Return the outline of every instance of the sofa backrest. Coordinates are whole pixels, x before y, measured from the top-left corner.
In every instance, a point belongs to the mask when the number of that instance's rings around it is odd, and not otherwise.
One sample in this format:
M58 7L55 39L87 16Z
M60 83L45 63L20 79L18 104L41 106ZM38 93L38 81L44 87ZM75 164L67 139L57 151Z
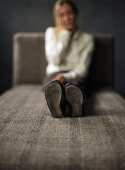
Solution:
M96 34L94 35L95 43L95 50L93 54L92 62L91 62L89 74L90 80L91 88L95 89L100 87L107 86L114 88L114 39L112 35L108 34Z
M40 84L45 74L45 70L47 63L45 56L44 45L44 33L29 33L17 32L19 33L15 33L13 37L13 78L12 83L13 81L13 86L17 84L26 83L35 83Z
M45 76L45 71L47 63L45 55L45 36L44 32L40 33L31 33L19 32L14 34L13 39L13 78L12 83L13 81L13 86L18 84L27 83L33 83L42 84L43 77ZM113 39L112 35L102 34L95 34L94 36L96 47L95 45L95 50L93 54L93 57L92 62L90 68L90 80L93 87L110 86L114 87L113 86Z

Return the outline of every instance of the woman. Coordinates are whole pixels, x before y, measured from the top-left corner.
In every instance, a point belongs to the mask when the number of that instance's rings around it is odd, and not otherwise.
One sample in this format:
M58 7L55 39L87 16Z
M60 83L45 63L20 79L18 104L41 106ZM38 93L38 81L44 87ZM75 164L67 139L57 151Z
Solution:
M93 36L89 33L84 32L77 26L76 22L78 15L78 11L74 2L70 0L58 0L55 4L53 11L54 19L55 23L55 27L48 27L45 32L45 53L48 64L46 70L46 75L43 81L42 89L45 93L45 97L48 106L54 118L55 117L65 117L69 116L73 117L82 116L84 115L84 110L86 101L86 97L89 97L90 93L89 89L88 78L89 66L91 62L94 48L94 40Z

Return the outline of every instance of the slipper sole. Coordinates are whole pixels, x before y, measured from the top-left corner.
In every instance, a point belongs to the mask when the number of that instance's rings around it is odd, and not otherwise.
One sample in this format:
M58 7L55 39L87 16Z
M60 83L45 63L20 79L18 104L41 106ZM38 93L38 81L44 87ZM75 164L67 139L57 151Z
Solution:
M62 111L60 107L60 103L62 99L62 91L61 86L57 83L51 83L47 85L45 89L45 97L47 102L47 106L48 105L51 112L54 118L55 117L63 117L63 115Z
M66 95L69 101L72 106L72 117L78 117L83 115L83 96L82 92L78 87L71 85L69 86L67 86L66 89Z

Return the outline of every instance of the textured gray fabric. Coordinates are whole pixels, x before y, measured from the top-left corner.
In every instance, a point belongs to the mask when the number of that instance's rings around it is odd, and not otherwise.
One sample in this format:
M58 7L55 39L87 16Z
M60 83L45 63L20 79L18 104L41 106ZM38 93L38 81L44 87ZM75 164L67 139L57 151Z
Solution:
M104 88L94 92L90 99L87 102L85 116L76 118L53 118L48 108L42 91L41 90L41 85L33 84L20 84L5 92L0 97L0 169L3 170L42 170L51 169L56 170L70 170L68 169L77 170L121 170L125 169L125 100L120 95L110 88Z
M20 32L22 33L15 33L14 37L13 38L13 85L23 83L41 83L45 74L45 70L47 63L45 55L45 41L44 32L42 33L26 33ZM90 70L90 76L92 88L105 86L103 85L113 86L113 39L112 35L104 34L95 34L94 37L96 46L93 55L93 59Z
M16 33L13 37L13 85L23 83L41 83L42 79L45 74L45 70L47 62L45 57L44 44L44 33L28 33L18 32L20 33Z

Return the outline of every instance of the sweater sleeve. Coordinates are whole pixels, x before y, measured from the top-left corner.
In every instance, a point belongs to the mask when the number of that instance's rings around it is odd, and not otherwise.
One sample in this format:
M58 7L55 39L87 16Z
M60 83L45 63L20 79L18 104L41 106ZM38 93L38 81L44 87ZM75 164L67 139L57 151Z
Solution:
M78 65L77 64L75 68L70 71L66 73L62 73L66 80L72 80L76 78L86 77L89 71L89 66L91 62L94 49L95 45L94 41L94 37L92 36L90 36L86 45L86 48L81 51L80 56L79 64Z
M59 37L57 40L54 34L54 32L53 27L48 27L45 32L45 53L48 63L54 65L59 65L61 62L64 56L64 54L63 56L65 49L66 51L66 47L67 47L71 36L71 32L70 31L65 29L65 30L60 31L59 36Z

